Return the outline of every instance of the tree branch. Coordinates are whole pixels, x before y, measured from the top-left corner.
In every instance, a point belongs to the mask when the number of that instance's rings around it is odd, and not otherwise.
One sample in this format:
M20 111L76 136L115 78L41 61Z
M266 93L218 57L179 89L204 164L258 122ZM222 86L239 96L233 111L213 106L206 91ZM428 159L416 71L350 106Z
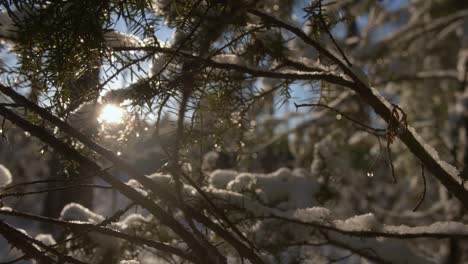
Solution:
M353 90L368 104L373 108L376 113L380 116L388 123L399 123L392 114L392 110L390 104L386 101L351 69L346 66L342 61L307 35L300 29L269 15L254 9L249 9L248 12L278 27L284 28L294 34L306 43L312 46L339 66L343 72L354 81L343 85ZM424 165L445 187L453 195L463 204L465 208L468 208L468 192L461 183L460 175L453 175L445 168L441 164L439 159L427 150L427 148L416 133L406 128L402 128L397 135L408 148Z
M200 213L184 204L177 203L177 199L166 189L159 186L132 166L112 152L93 141L69 125L21 95L17 93L11 88L0 85L0 91L12 98L13 100L36 113L43 118L59 128L64 132L77 139L85 145L111 162L117 167L128 173L130 177L136 179L145 187L153 191L154 194L170 204L180 207L186 213L192 215L196 215L197 221L205 223L212 222L208 225L218 231L213 231L222 237L241 253L254 263L264 263L252 249L236 239L233 235L223 229ZM47 143L57 140L53 137L47 141L40 139ZM115 184L122 184L132 190L134 190L119 181ZM82 157L72 157L74 160L86 158ZM69 149L63 151L66 153L70 151ZM97 166L94 162L92 166ZM214 247L212 250L218 251ZM107 171L104 175L108 175Z
M14 210L0 210L0 215L5 215L33 220L45 223L61 226L67 228L79 230L88 229L92 232L95 232L121 239L134 243L147 246L165 252L172 254L193 262L197 262L197 259L193 255L189 254L178 248L173 247L157 241L146 239L142 237L129 234L112 229L88 223L69 222L57 219L40 216L16 211Z
M80 165L89 169L91 173L101 172L99 176L129 199L139 204L160 220L162 224L166 225L171 228L174 232L182 238L195 253L200 260L208 261L208 257L206 253L206 249L176 220L172 216L167 213L157 204L148 197L144 196L134 189L117 179L106 171L102 171L101 167L86 157L85 157L56 138L44 129L25 120L10 110L0 105L0 115L9 120L14 124L46 143L64 155L79 163ZM211 259L210 261L218 262L219 261ZM150 181L149 178L142 176Z

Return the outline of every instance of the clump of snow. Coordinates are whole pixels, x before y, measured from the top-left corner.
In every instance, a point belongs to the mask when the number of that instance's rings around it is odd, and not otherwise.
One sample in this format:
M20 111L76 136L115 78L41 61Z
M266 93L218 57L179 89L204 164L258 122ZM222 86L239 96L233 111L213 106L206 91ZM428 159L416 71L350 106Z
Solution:
M12 176L10 172L5 166L0 164L0 187L3 187L8 185L11 184L12 180Z
M331 212L326 208L317 206L314 196L318 191L319 186L310 172L303 169L291 170L284 167L274 172L265 174L259 173L238 173L234 171L219 170L212 173L209 178L210 186L206 190L208 194L219 207L242 208L250 215L258 218L252 225L247 234L254 242L265 247L277 245L278 241L287 241L291 243L316 240L316 234L310 232L310 226L286 221L280 218L289 218L293 220L336 228L343 231L353 232L368 231L387 233L420 233L435 232L468 233L468 226L458 223L436 223L430 226L424 227L387 226L380 223L373 213L354 216L344 220L336 220ZM368 248L384 261L390 263L431 263L432 260L420 255L404 243L395 239L373 238L364 238L359 236L345 235L337 231L322 229L330 239L350 249L357 250ZM318 173L321 166L318 159L313 169ZM325 143L322 150L318 145L316 151L329 151ZM236 217L235 213L229 217Z
M329 209L322 207L314 207L310 208L306 208L295 210L293 212L293 219L298 219L304 222L314 222L318 221L320 222L324 221L328 221L332 219L332 214Z
M140 262L136 260L123 260L119 263L122 264L140 264Z
M256 183L256 178L253 174L247 173L242 173L237 175L234 179L229 182L227 186L227 189L235 192L244 192L253 189Z
M130 179L126 184L131 187L134 188L142 188L142 186L138 181L134 179Z
M148 176L151 180L159 185L165 186L169 186L173 184L174 182L172 176L165 174L159 173L155 173Z
M15 228L16 230L28 236L29 236L29 235L25 229L19 228Z
M150 219L149 217L145 217L140 214L130 214L123 220L117 223L120 228L124 230L130 227L133 227L141 225L142 223L146 223L150 221Z
M42 242L43 243L48 246L56 244L56 242L52 235L50 234L39 234L34 238L37 240Z
M459 223L450 224L444 223L437 223L427 227L398 227L382 225L372 213L354 216L344 220L336 220L330 211L326 208L316 206L314 195L318 190L318 184L308 171L301 169L292 170L283 168L269 174L256 173L238 173L234 171L218 171L218 176L214 171L210 177L210 187L205 190L212 197L217 206L235 208L244 208L250 215L260 218L252 225L248 235L255 243L265 246L272 246L277 245L278 241L286 241L293 243L297 241L302 242L316 239L316 235L310 232L310 226L285 221L279 218L288 218L335 228L345 231L357 232L362 231L372 231L386 233L459 232L468 232L468 227ZM419 255L404 243L394 239L368 238L346 235L329 229L326 234L330 239L348 248L356 250L367 248L378 253L379 258L390 263L431 263L431 259ZM398 256L392 252L401 252Z
M147 196L148 194L144 189L143 191L143 187L137 180L131 179L126 183L126 184L131 187L144 196Z
M239 56L235 54L218 54L220 55L213 56L212 59L215 62L220 63L233 64L241 66L246 66L246 62Z
M160 186L164 186L166 188L170 188L174 189L176 186L173 176L166 174L158 173L154 173L154 174L147 176L149 178L158 185ZM182 187L183 189L183 194L186 195L192 195L197 192L196 191L192 186L184 184Z
M1 212L2 211L6 211L10 212L14 210L10 207L6 206L4 206L0 207Z
M98 223L104 221L105 218L102 216L93 212L87 208L77 203L71 203L67 205L63 208L63 209L60 216L60 219L68 221L80 221L85 222Z
M158 185L165 188L174 188L176 187L175 182L172 176L167 174L157 173L155 173L148 176L145 176L154 182ZM145 188L139 181L132 179L130 179L126 184L129 186L133 188L141 194L145 196L149 195L148 194L147 190L145 190ZM184 195L193 195L197 191L191 186L183 184L183 191Z
M212 187L220 189L225 189L230 181L234 180L238 174L238 172L233 170L214 170L209 176L209 183Z
M374 214L370 213L367 214L354 216L344 221L339 220L335 221L335 226L341 229L349 231L360 231L371 230L375 231L381 229L382 225L381 224L376 218Z
M426 226L420 226L412 227L403 225L397 226L385 226L385 232L391 233L406 234L422 234L420 233L431 234L439 233L444 234L468 234L468 225L459 222L449 221L444 222L436 222L430 225Z
M131 35L116 31L113 31L105 33L104 38L107 46L111 48L128 47L142 47L144 46L144 42L137 37L133 35Z
M291 170L286 168L282 168L274 172L268 174L256 173L239 173L229 170L218 170L213 172L210 176L209 180L211 189L213 189L209 191L214 192L214 190L225 189L234 193L242 194L241 197L245 194L250 199L254 198L259 200L264 204L277 207L284 210L310 207L316 205L315 196L319 189L319 185L315 180L306 170L300 169Z
M315 180L303 170L296 170L292 171L286 168L281 168L274 172L269 174L252 174L246 173L240 174L232 181L228 185L227 189L239 192L252 191L259 197L262 202L271 205L282 203L283 209L292 208L304 208L312 206L316 204L314 196L319 189L319 187Z
M255 201L250 198L243 195L239 193L225 190L217 189L209 189L209 194L215 199L213 200L219 204L217 205L223 204L229 206L234 206L245 209L250 213L256 216L268 216L273 214L274 210Z

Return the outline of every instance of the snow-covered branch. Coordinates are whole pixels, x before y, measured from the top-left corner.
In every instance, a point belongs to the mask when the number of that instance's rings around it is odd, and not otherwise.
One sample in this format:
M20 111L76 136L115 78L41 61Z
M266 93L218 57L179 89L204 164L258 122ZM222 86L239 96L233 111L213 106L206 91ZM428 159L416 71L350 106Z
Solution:
M377 90L373 89L366 80L366 74L356 67L350 68L336 56L308 36L300 29L284 22L270 15L261 12L257 10L252 9L248 12L259 17L274 25L287 30L291 32L308 44L312 46L339 66L340 68L354 82L343 85L353 90L368 104L373 108L375 112L383 118L388 123L400 123L400 120L395 119L392 113L392 105L384 99ZM430 146L419 136L415 130L404 127L397 133L398 136L409 149L442 184L455 196L462 202L465 207L468 207L468 192L461 184L461 179L457 170L448 164L440 160L436 152L431 150Z

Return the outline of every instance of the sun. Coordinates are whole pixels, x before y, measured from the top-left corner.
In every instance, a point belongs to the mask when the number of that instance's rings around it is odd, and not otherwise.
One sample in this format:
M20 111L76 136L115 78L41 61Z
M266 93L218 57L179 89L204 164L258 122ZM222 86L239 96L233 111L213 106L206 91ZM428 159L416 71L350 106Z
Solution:
M102 109L100 114L98 118L99 123L100 122L112 124L118 124L122 122L124 117L125 113L124 109L116 105L112 104L106 104Z

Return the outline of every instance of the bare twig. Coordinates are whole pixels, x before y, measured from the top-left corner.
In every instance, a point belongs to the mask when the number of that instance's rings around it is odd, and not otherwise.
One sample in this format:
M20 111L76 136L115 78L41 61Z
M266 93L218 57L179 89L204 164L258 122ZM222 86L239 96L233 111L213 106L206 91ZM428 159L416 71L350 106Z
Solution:
M93 184L73 184L75 185L71 185L54 188L50 188L42 190L31 191L27 192L15 192L1 193L0 195L0 199L2 199L8 197L21 197L29 195L48 193L58 191L64 191L69 189L82 188L87 188L108 189L112 189L112 186L108 186Z
M383 134L386 130L384 129L374 128L363 123L358 120L353 118L339 110L335 108L329 106L325 104L318 103L304 104L298 104L294 103L294 104L296 108L297 109L301 107L322 107L333 111L344 117L346 119L358 125L363 128L366 132L373 134L377 136L383 136Z
M420 200L413 210L411 211L415 212L420 207L423 202L425 198L427 186L426 185L426 179L424 171L424 166L421 162L421 174L423 181L424 186L422 196Z

